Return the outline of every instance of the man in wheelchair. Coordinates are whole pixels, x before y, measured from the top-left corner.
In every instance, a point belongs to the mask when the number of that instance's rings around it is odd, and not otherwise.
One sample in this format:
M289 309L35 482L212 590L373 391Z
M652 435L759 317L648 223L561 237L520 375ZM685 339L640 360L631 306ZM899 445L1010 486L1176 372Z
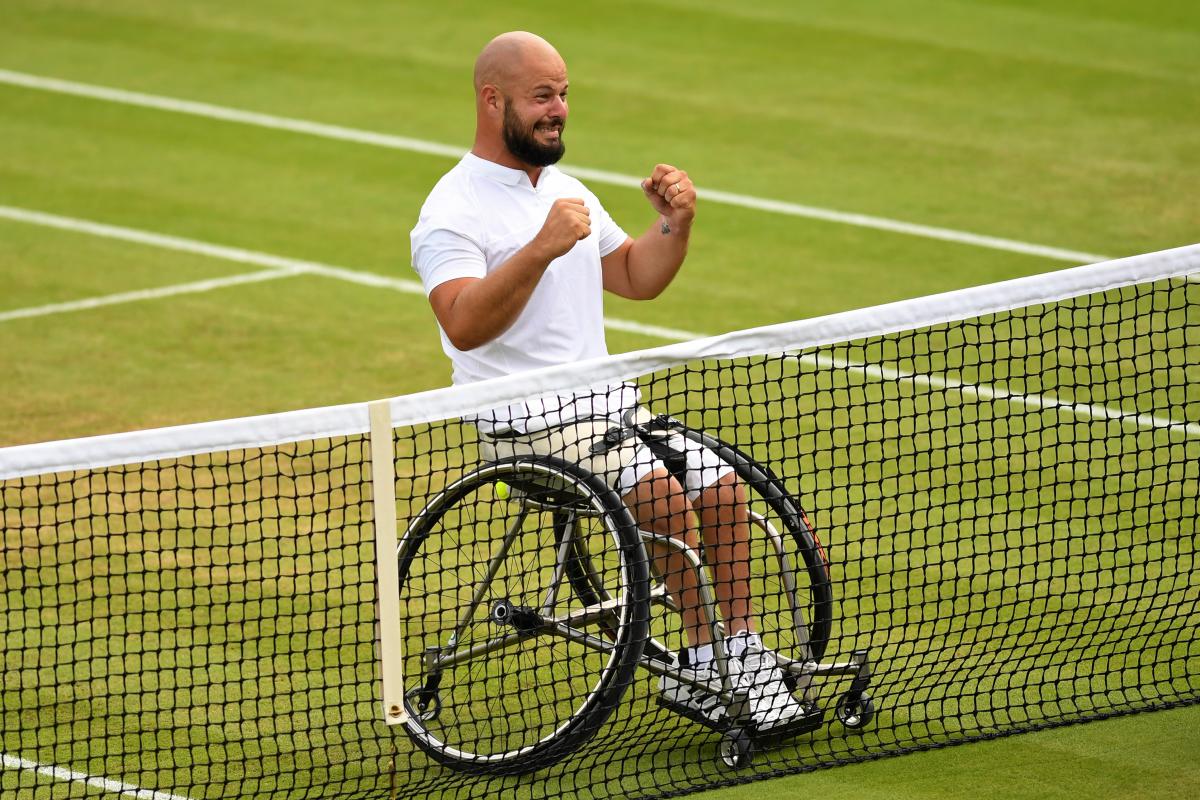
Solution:
M636 239L627 236L584 184L552 166L563 156L568 84L566 65L551 44L532 34L514 31L494 38L479 54L474 73L477 126L473 148L433 187L411 236L413 264L427 290L456 385L606 355L601 292L637 300L653 299L669 285L684 261L695 213L696 192L685 171L659 163L641 185L657 219ZM704 446L669 430L654 431L633 387L620 385L583 397L559 397L521 403L477 419L484 459L533 454L552 455L582 465L615 488L640 526L704 553L725 628L729 670L748 693L751 718L760 734L787 730L805 716L805 707L791 695L777 661L757 635L749 578L749 529L745 489L729 465ZM688 647L678 655L683 666L704 681L717 676L712 635L699 598L696 573L677 550L661 545L650 547L655 565L679 608ZM715 721L725 712L717 698L669 675L658 681L664 704L695 718Z
M512 427L496 428L501 413L479 419L481 455L488 460L524 455L552 455L580 465L599 476L619 494L641 528L661 537L671 537L704 554L726 631L725 644L730 672L749 694L750 716L759 735L771 735L802 726L807 710L791 694L775 656L764 645L756 631L751 593L749 526L745 488L730 465L702 444L654 424L649 412L635 404L607 415L596 415L521 434ZM679 551L651 544L648 548L655 567L679 609L688 646L677 656L696 683L720 683L709 621L704 616L696 572ZM716 696L666 674L658 680L664 706L716 726L726 714ZM593 408L636 398L633 387L618 387L586 401ZM534 412L544 411L545 401Z

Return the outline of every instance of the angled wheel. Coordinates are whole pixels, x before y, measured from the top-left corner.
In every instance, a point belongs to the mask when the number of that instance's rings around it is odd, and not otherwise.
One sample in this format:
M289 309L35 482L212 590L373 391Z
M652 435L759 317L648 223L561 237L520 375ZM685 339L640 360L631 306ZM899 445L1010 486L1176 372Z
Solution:
M460 770L498 774L524 773L549 766L584 744L611 713L633 677L646 638L649 585L646 558L632 518L615 493L598 478L572 464L549 457L517 457L482 466L442 491L411 521L398 550L408 721L405 728L416 744L437 761ZM564 572L575 542L555 535L554 515L570 513L590 543L593 569L605 598L581 598L569 585Z
M687 437L706 446L731 465L747 490L751 522L768 536L752 536L751 569L754 601L769 647L798 661L820 661L825 653L833 624L833 595L828 558L805 513L774 473L736 448L702 432L673 421L672 428ZM572 539L573 557L567 561L567 576L577 596L589 604L606 599L602 581L593 574L587 536ZM670 634L665 638L649 638L644 653L652 658L668 656ZM564 511L555 517L555 526L560 542L574 524L575 517ZM777 549L771 541L777 537L791 572L790 582L781 569ZM655 602L670 603L669 598L659 593ZM788 675L791 690L797 688L793 675Z
M795 578L795 592L789 591L773 553L764 552L762 537L755 537L752 571L755 581L754 594L764 626L764 635L775 640L767 643L774 649L803 661L820 661L824 656L832 629L833 615L833 594L828 557L803 509L769 468L756 462L741 450L705 433L676 423L675 428L683 435L711 449L733 468L747 490L752 523L764 531L771 530L784 538L784 549Z

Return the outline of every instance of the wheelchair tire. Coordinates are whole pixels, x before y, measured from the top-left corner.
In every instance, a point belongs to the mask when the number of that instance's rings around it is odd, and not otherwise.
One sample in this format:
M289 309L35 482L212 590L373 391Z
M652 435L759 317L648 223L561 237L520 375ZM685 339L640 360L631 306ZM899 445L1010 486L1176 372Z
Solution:
M507 775L531 772L552 765L585 744L610 715L633 678L647 636L650 592L647 561L633 518L612 489L581 467L553 457L530 456L506 459L481 466L442 490L413 518L398 547L406 696L406 731L418 747L436 761L463 772ZM586 519L603 542L603 575L612 596L603 610L573 592L558 561L566 548L554 532L553 515L569 512Z
M755 494L767 505L786 528L804 562L802 573L797 575L798 591L803 591L806 576L809 599L807 621L809 640L807 657L818 662L823 658L831 635L833 619L833 596L830 566L826 553L809 522L806 514L781 481L770 469L734 446L701 431L689 428L676 421L672 429L712 450L724 461L730 464L751 495L750 502L753 508Z
M829 564L824 550L808 522L807 516L770 469L756 462L740 450L714 437L674 422L672 429L712 450L732 467L748 491L751 509L764 504L785 528L803 562L796 575L798 595L804 594L806 601L808 637L807 650L796 654L805 660L820 661L824 656L832 629L833 613L833 597ZM572 556L566 563L566 574L576 594L585 604L596 604L608 597L585 546L586 538L576 538ZM573 523L571 515L564 511L555 516L556 541L561 542ZM645 656L669 659L670 654L665 644L651 637L646 643Z

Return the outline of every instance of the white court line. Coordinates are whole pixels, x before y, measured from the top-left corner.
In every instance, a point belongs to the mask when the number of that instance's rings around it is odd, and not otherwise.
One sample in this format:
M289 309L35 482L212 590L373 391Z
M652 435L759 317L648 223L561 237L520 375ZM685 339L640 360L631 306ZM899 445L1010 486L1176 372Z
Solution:
M59 767L45 765L7 754L0 754L0 763L7 769L19 769L50 777L58 780L83 784L87 786L139 800L192 800L186 796L142 788L135 785L121 782L106 778L93 776Z
M297 270L273 269L251 273L142 290L138 290L66 302L0 312L0 322L85 310L125 303L164 298L184 294L205 292L221 288L294 276L302 273Z
M316 262L297 260L236 248L232 248L186 239L0 205L0 218L88 234L244 263L271 267L275 270L240 277L245 280L257 275L260 280L297 274L314 274L363 285L425 295L420 282L392 278ZM1002 400L1032 408L1055 408L1074 415L1099 420L1117 420L1142 427L1183 429L1188 435L1200 435L1200 425L1180 422L1166 417L1132 413L1099 405L1072 402L1045 395L1016 393L1002 388L965 383L954 379L907 372L810 354L800 359L817 367L834 367L857 372L869 378L918 383L942 390L956 389L986 400ZM610 329L639 334L667 340L686 341L705 338L705 334L606 317L605 326ZM99 305L100 298L95 301L77 301L81 308L90 302ZM24 312L5 312L15 317ZM169 288L152 291L170 293ZM237 281L237 277L217 280Z
M820 354L798 357L800 361L819 367L842 369L860 374L869 379L910 383L939 390L958 390L964 395L987 401L997 400L1036 410L1056 410L1074 416L1100 421L1111 420L1141 428L1180 430L1187 436L1200 437L1200 424L1182 422L1165 416L1149 414L1136 414L1104 405L1074 402L1047 395L1019 393L1000 387L983 384L973 384L955 379L905 371Z
M464 148L412 138L237 109L211 104L125 90L0 69L0 83L27 88L225 121L349 142L457 159L465 152ZM1110 260L1107 256L891 219L709 189L698 189L698 195L709 201L762 211L861 227L1056 260L1085 264ZM640 188L641 177L583 167L563 166L563 170L582 179L624 187Z
M216 279L199 283L230 282L247 282L254 279L262 280L300 274L318 275L361 285L424 296L424 289L419 281L401 279L315 262L284 257L134 229L13 207L0 205L0 219L86 234L245 264L268 267L268 271L237 277ZM0 312L0 321L79 310L117 302L147 299L156 296L169 296L173 289L183 289L197 284L183 284L178 286L83 300L41 307ZM606 328L659 338L683 341L702 337L697 333L608 317L605 321Z
M424 293L418 281L398 279L336 267L325 264L219 245L178 237L8 206L0 205L0 219L54 228L199 255L240 263L278 269L296 273L319 274L366 285L390 288L413 293Z

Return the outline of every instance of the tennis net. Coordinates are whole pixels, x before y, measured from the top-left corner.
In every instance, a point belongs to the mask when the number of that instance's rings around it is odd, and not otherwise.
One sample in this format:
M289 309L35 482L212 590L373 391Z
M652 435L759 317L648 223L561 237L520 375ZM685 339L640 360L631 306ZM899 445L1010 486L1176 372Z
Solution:
M1200 481L1200 283L1200 245L815 319L751 330L478 384L363 404L0 450L0 643L4 665L0 789L6 797L82 796L97 788L159 798L302 797L652 797L1108 716L1194 703L1200 695L1200 592L1195 543ZM647 468L627 474L628 454Z

